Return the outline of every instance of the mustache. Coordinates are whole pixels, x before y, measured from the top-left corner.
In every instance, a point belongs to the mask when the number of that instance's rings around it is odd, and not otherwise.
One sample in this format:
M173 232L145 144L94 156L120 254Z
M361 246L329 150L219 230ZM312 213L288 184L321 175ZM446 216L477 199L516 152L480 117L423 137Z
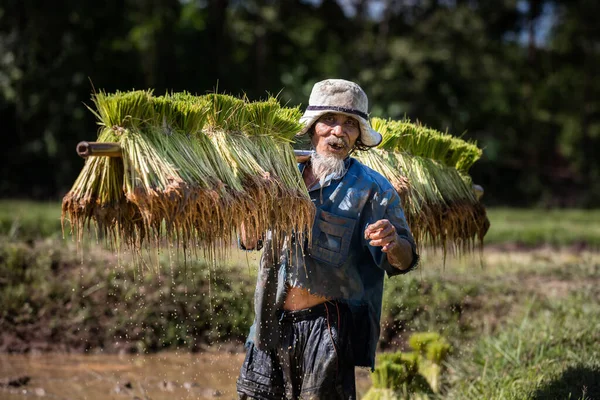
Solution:
M337 145L338 146L342 146L346 148L349 148L349 143L343 138L335 137L331 137L326 139L326 143L329 144Z

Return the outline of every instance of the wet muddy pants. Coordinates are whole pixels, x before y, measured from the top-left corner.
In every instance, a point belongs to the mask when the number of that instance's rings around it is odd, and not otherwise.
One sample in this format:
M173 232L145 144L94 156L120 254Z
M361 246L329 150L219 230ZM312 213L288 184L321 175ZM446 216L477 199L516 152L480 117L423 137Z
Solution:
M262 352L253 343L249 347L237 383L237 388L239 399L279 400L284 399L356 399L354 367L350 337L352 326L352 316L346 304L335 302L326 302L307 309L292 311L280 311L281 336L278 348Z

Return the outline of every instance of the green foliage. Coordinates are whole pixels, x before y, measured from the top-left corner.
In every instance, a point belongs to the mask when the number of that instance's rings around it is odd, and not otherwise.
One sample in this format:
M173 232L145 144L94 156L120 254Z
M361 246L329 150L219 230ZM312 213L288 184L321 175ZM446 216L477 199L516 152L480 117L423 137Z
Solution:
M431 276L425 281L417 274L410 274L400 279L389 280L385 283L384 292L384 308L382 316L384 330L392 334L409 335L415 332L426 331L442 332L446 337L469 337L475 334L469 321L463 318L462 313L468 299L490 290L498 290L491 286L483 286L478 282L463 280L458 282L441 278L437 276ZM426 264L422 268L433 268ZM449 269L455 267L448 265Z
M447 360L448 372L443 380L443 398L469 399L482 398L498 399L511 398L566 398L585 399L598 397L597 377L599 372L597 349L592 350L593 344L597 342L597 305L600 298L597 279L600 266L597 253L541 250L537 251L485 251L482 260L473 259L453 260L443 269L441 261L427 254L420 274L406 276L386 282L382 349L402 347L411 342L410 333L420 331L441 332L453 348L451 359ZM429 366L420 369L424 375L428 370L437 374L436 367ZM435 335L428 334L421 340L425 342Z
M456 371L452 388L445 398L452 399L523 399L556 398L591 399L600 395L600 386L597 381L600 374L600 351L597 345L600 340L600 308L598 304L598 290L592 289L571 294L568 298L543 304L530 303L530 308L542 308L535 313L525 313L520 322L504 329L496 335L481 338L468 354L464 354L460 361L453 361L453 367Z
M441 132L449 131L475 141L486 151L472 172L475 182L483 185L492 204L594 206L600 197L600 162L597 156L600 141L599 100L600 89L594 66L600 64L595 16L600 12L597 1L561 1L379 2L305 1L188 2L165 0L151 2L107 0L100 13L94 3L24 4L14 1L2 5L0 15L0 116L5 134L1 151L0 194L13 197L56 198L67 191L83 165L72 149L78 141L93 138L95 122L82 104L94 87L109 91L153 88L157 96L172 91L243 93L253 100L274 92L286 105L306 105L312 83L325 77L342 77L359 82L369 95L372 116L419 121ZM460 168L468 168L473 159L466 159Z

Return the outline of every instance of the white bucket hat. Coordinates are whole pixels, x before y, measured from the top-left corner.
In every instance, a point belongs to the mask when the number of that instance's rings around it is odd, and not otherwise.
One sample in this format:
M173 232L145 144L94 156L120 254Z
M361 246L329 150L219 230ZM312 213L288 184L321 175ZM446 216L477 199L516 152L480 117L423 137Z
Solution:
M309 104L300 120L305 126L298 135L302 135L306 134L313 124L323 115L329 112L333 112L347 115L356 119L360 124L360 140L365 146L372 147L376 146L381 143L382 139L381 134L374 130L369 123L368 106L368 100L367 96L360 86L353 82L340 79L328 79L316 83L313 87L309 99Z

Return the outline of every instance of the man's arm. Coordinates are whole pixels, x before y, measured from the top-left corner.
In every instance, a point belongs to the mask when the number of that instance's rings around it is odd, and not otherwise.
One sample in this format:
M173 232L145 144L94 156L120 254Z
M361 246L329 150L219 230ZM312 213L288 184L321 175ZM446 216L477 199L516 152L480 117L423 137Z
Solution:
M406 270L413 264L413 251L411 243L397 234L396 229L388 219L381 219L372 224L368 225L364 232L365 239L370 240L369 245L382 247L382 251L386 253L390 264L394 267L400 270Z

